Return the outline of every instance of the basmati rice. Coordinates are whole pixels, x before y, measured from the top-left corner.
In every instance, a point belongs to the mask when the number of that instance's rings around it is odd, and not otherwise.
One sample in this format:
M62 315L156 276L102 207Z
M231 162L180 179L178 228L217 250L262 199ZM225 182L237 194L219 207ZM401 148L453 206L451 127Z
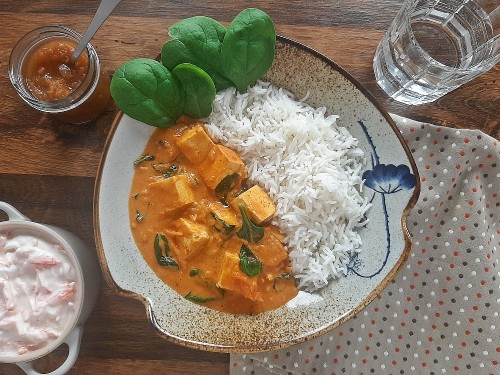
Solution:
M351 255L360 251L361 239L356 230L370 205L360 194L362 183L362 168L365 160L363 151L358 147L358 141L344 128L336 125L337 116L325 116L325 108L315 109L303 102L294 100L292 94L281 88L260 81L242 94L231 88L217 94L213 112L206 127L213 139L233 149L239 153L248 169L250 182L259 185L267 191L276 204L277 212L274 221L284 235L292 265L292 269L299 283L299 288L309 291L317 290L343 274Z

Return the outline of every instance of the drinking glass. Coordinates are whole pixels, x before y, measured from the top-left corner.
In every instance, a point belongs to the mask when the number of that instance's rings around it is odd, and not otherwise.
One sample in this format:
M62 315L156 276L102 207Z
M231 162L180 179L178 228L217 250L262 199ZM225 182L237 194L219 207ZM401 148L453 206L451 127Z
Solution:
M401 9L378 46L373 63L374 72L378 85L394 100L407 104L416 105L432 102L494 67L500 60L500 37L499 33L500 15L499 0L406 0Z

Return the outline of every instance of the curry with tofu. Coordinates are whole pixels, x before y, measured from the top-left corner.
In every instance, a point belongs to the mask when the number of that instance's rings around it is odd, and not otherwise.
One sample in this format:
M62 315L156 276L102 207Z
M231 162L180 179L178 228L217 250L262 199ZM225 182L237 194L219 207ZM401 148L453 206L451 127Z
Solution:
M291 271L287 252L278 228L269 222L275 213L275 204L265 191L258 186L246 186L247 171L239 155L231 149L213 142L201 124L183 116L173 128L157 128L148 141L143 154L134 163L135 170L129 203L131 228L137 245L147 263L163 281L187 299L223 312L252 314L278 308L297 295L297 288Z

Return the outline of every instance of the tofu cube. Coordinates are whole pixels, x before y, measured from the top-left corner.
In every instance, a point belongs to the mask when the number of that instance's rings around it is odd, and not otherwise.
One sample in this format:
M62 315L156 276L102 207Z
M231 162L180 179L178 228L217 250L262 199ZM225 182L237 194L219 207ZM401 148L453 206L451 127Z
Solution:
M178 249L178 253L177 256L181 261L197 255L201 253L209 242L210 240L210 236L207 227L204 225L181 217L177 222L178 226L178 230L181 234L176 237L176 241Z
M217 145L210 150L207 157L200 166L200 173L205 182L211 189L215 189L224 178L237 172L243 178L247 177L247 172L243 162L237 153L225 146Z
M188 176L186 175L177 175L179 176L174 176L151 183L148 188L152 201L162 202L165 214L186 206L196 201L192 190L189 185Z
M239 212L239 205L243 205L246 209L252 221L257 225L261 224L273 216L276 211L276 206L267 193L257 185L255 185L232 200L230 203L233 208Z
M181 136L177 138L176 142L178 147L191 162L197 165L204 161L210 151L215 145L206 132L201 124L195 126L184 131Z
M239 293L248 299L255 301L263 301L257 287L257 277L250 277L242 272L239 266L239 259L238 255L226 251L224 258L223 266L217 282L217 287Z

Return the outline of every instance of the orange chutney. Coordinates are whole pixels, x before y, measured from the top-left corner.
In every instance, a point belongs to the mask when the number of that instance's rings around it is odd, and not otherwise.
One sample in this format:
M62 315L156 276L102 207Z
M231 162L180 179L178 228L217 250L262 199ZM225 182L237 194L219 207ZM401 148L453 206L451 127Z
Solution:
M99 77L87 77L91 62L86 49L73 64L69 64L70 58L77 44L75 40L60 37L47 40L34 47L25 60L22 69L28 88L33 96L42 101L51 101L68 100L68 107L75 103L72 109L55 113L62 121L77 123L83 123L93 119L103 112L109 102L110 96L109 88L110 80L102 71ZM94 90L80 103L76 103L91 90L94 80L98 80ZM69 96L78 90L80 91L75 98Z
M260 187L256 186L249 189L245 186L247 172L242 161L234 151L213 143L200 124L183 116L175 127L167 129L161 128L154 131L147 144L142 155L135 163L135 171L129 201L129 217L135 242L147 263L161 279L173 289L193 302L224 312L251 314L278 308L297 295L295 281L290 273L290 263L282 237L277 228L269 223L270 218L264 217L264 222L258 215L269 210L274 204L263 190L257 194L258 198L256 205L251 202L251 195ZM248 222L249 215L253 226L257 225L263 232L260 238L246 238L241 231ZM242 264L248 251L260 267L249 274ZM222 195L220 188L226 179L219 182L220 178L228 174L227 168L233 168L235 178ZM227 158L227 162L219 163L221 158ZM244 200L246 205L235 205Z

